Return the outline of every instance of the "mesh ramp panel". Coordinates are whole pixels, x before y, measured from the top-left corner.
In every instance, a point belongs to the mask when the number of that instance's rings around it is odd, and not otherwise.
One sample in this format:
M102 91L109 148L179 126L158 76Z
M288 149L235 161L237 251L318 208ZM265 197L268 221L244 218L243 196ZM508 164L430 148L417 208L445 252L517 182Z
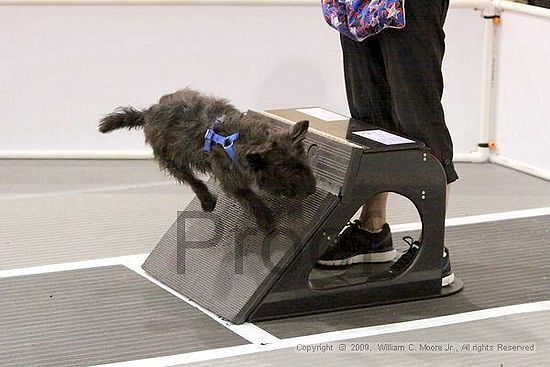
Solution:
M267 237L256 229L256 224L250 214L244 211L236 201L228 197L223 193L213 178L206 183L210 190L219 197L215 211L211 213L201 212L199 200L195 197L185 210L162 238L143 265L143 269L160 281L216 314L235 323L244 322L249 314L260 301L297 252L312 234L332 207L338 202L338 197L328 192L318 188L317 193L302 201L266 199L266 203L273 211L278 221L278 230L272 238Z

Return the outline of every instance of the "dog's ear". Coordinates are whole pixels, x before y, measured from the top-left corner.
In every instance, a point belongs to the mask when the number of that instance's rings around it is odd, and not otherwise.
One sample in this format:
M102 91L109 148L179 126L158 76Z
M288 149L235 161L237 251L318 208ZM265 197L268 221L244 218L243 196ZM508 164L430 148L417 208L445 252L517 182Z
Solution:
M305 120L303 121L297 122L294 126L291 133L291 136L293 143L298 143L304 140L309 126L309 121Z
M259 171L263 169L267 166L267 162L260 153L256 152L252 152L254 153L248 153L246 156L247 161L253 171Z

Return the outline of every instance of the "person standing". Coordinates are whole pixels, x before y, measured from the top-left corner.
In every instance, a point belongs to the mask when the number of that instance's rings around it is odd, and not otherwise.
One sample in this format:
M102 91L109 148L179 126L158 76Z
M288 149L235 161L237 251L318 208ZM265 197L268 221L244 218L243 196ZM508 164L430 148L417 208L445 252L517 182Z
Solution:
M403 27L377 29L375 34L359 42L349 35L341 34L345 83L350 113L353 118L405 135L425 143L444 167L448 185L459 179L453 164L453 143L446 124L441 100L443 91L442 63L445 50L445 34L443 28L449 6L449 0L372 0L379 8L373 15L382 17L403 16ZM382 262L394 260L395 252L391 238L391 232L386 220L387 193L381 193L367 200L362 208L360 219L349 224L336 241L321 257L317 263L327 266L343 266L358 262ZM409 240L409 249L384 273L373 276L381 280L397 276L409 266L419 249L419 242ZM448 286L454 279L450 262L449 251L445 248L442 260L442 286ZM376 24L377 19L369 19L370 24Z

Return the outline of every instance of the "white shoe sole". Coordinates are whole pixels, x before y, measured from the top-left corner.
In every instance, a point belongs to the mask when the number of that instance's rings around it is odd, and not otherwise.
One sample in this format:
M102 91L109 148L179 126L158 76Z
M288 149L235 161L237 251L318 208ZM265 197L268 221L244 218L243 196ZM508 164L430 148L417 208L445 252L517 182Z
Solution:
M321 265L328 266L345 266L360 263L380 263L392 261L395 257L397 253L395 249L390 251L378 253L362 254L354 256L349 258L338 260L318 260L317 263Z
M455 277L454 273L451 273L451 274L447 276L442 278L442 287L445 287L450 285L454 282L455 278Z

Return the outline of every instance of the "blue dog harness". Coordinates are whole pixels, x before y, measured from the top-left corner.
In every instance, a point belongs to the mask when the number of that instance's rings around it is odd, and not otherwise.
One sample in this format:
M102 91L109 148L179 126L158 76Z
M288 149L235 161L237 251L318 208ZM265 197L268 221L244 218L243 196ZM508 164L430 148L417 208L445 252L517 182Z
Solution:
M213 145L214 144L220 145L224 150L232 162L236 164L236 155L233 143L237 140L239 136L239 132L236 132L226 137L216 133L213 129L223 122L226 116L222 116L217 118L216 119L211 127L206 131L204 144L203 151L210 153Z

